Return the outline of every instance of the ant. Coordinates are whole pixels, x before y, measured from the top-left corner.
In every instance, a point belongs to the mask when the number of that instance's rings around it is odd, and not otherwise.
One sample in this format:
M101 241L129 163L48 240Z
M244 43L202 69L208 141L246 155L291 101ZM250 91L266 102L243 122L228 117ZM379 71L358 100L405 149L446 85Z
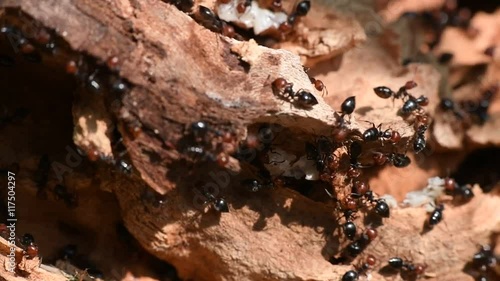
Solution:
M321 80L310 77L311 82L317 90L322 92L322 96L327 95L328 95L328 91L326 87L322 81Z
M351 197L357 198L364 197L369 203L375 203L374 209L375 213L381 217L386 218L390 217L390 210L389 206L384 199L375 199L373 191L371 191L369 186L367 182L356 181L353 186L356 192L351 193Z
M213 11L208 8L204 6L200 5L198 12L198 18L201 25L210 30L217 33L222 33L223 35L231 38L235 36L235 31L233 27L227 23L219 19L217 15Z
M223 198L216 198L214 195L207 192L203 192L203 194L207 199L205 202L205 204L211 203L214 209L218 212L229 212L229 208L227 203L225 199Z
M370 187L368 183L364 181L355 181L352 186L352 192L350 196L353 198L359 198L364 197L370 202L374 201L374 198L373 193L370 189Z
M411 95L407 94L409 98L409 99L405 101L402 108L401 107L401 111L403 115L407 115L423 106L427 106L429 102L427 97L423 96L416 98Z
M294 14L298 17L303 17L307 15L311 7L311 5L310 0L304 0L300 2L296 6Z
M316 141L317 147L306 141L305 147L306 155L308 160L313 160L316 162L316 166L318 171L323 171L326 165L330 168L335 168L337 165L335 161L333 158L332 153L333 151L332 142L324 136L322 136ZM331 162L335 162L330 165L327 164L331 163Z
M439 105L441 109L442 110L446 112L452 112L454 116L460 120L462 120L466 119L466 115L452 99L448 98L442 98Z
M440 222L443 218L443 214L444 206L443 204L440 204L435 207L435 208L431 213L427 220L426 221L426 227L430 229L431 229Z
M394 98L397 99L406 97L410 95L407 91L412 89L418 86L418 85L415 81L411 80L409 81L407 81L404 86L400 87L400 88L397 93L394 94Z
M445 191L447 194L455 196L459 196L465 200L470 200L473 196L474 198L474 193L469 185L465 185L459 186L453 178L445 178L445 184L444 182Z
M408 275L415 276L421 275L424 273L427 266L424 264L414 264L410 261L406 261L399 257L394 257L390 259L389 259L388 263L390 268L405 272L407 276Z
M308 74L310 81L314 86L317 90L322 92L322 96L326 95L324 94L328 95L328 91L326 87L322 81L318 79L312 78L314 77L309 76L308 71L309 73L309 68L304 66L303 68L305 73Z
M349 116L354 112L356 105L355 96L351 96L351 97L346 98L341 105L341 117L339 118L343 119L345 115L349 115Z
M383 218L387 218L390 217L390 209L388 205L385 201L384 199L380 199L372 200L368 199L373 203L376 203L374 209L375 213L381 217Z
M346 255L349 257L354 258L358 256L369 244L371 242L378 236L378 232L375 229L371 228L367 228L361 237L357 240L349 244L345 250L344 251L344 255Z
M243 180L241 183L246 189L252 192L258 192L262 190L264 190L271 189L275 187L273 183L269 181L270 182L265 182L263 183L259 181L256 179L245 179L247 180Z
M191 132L197 141L200 142L205 136L209 130L209 126L206 122L202 121L196 121L191 124L190 127Z
M34 45L24 36L23 32L18 29L14 27L6 26L2 26L0 29L0 33L5 34L15 52L19 52L23 55L24 59L32 63L38 63L42 61L41 55L36 49Z
M212 10L207 7L200 5L198 10L199 20L202 25L206 28L214 32L220 33L222 30L222 22L215 14Z
M386 154L379 152L374 152L373 159L376 165L380 165L379 166L383 165L388 162L392 164L394 166L398 168L402 168L406 167L411 163L411 159L407 156L405 154L397 153L386 153Z
M404 154L398 153L390 153L388 156L389 160L392 164L394 166L398 168L403 168L408 166L411 162L410 158Z
M400 141L401 137L401 135L397 131L389 129L382 131L381 128L382 124L379 124L376 128L374 123L372 123L372 128L367 129L363 134L363 139L366 141L375 141L378 139L385 139L389 140L393 143L396 143Z
M354 240L355 237L357 233L357 228L355 224L351 221L345 221L347 222L342 225L342 229L345 236L350 240Z
M407 81L404 86L400 87L400 88L397 93L388 87L384 86L380 86L373 89L376 95L380 97L381 98L386 99L391 98L396 99L405 97L409 95L407 91L412 89L416 87L417 83L413 81Z
M356 270L351 270L346 272L343 276L341 280L344 281L354 281L358 280L359 276L359 275L363 274L366 275L366 272L373 267L376 263L376 258L372 255L368 255L365 260L365 261L360 263L360 264L354 266Z
M487 267L491 267L495 265L497 262L497 260L492 249L489 245L483 245L478 253L474 254L472 262L473 266L477 269L482 270L480 271L485 271Z
M120 171L125 174L130 174L133 168L133 165L129 163L122 159L119 160L115 163L117 164L115 164L119 171Z
M100 92L102 87L101 84L101 83L97 77L98 71L97 69L96 71L89 75L87 79L87 88L91 91L95 93L99 93Z
M416 136L414 139L413 144L413 148L416 154L420 153L424 148L425 150L426 144L425 133L428 127L424 125L420 125L418 129L417 128Z
M366 272L370 269L375 265L377 261L375 257L372 255L367 255L367 256L364 262L362 262L356 266L355 267L359 275L363 274L366 275Z
M300 2L299 2L292 13L288 16L287 20L281 24L280 23L279 30L285 33L286 33L290 32L293 26L297 21L298 18L303 17L307 15L310 9L311 5L310 0L304 0Z
M294 93L293 87L293 83L289 83L283 78L278 78L272 82L272 86L274 91L279 92L284 91L282 92L286 95L283 97L292 99L292 104L298 107L306 109L310 108L318 103L317 99L308 91L304 89L301 89Z
M358 280L359 276L359 274L354 270L349 270L343 275L341 281L354 281Z
M24 246L24 254L30 259L32 259L38 256L38 247L35 243L35 239L34 239L33 235L29 234L30 233L25 233L21 238L19 242Z

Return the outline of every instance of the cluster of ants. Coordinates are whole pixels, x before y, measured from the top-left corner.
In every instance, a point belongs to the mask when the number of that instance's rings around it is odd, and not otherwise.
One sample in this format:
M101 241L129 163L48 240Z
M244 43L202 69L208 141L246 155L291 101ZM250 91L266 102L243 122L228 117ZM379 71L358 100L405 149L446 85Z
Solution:
M111 94L120 95L126 92L129 88L128 83L122 80L117 73L119 69L120 62L118 57L112 55L106 62L100 63L92 62L90 58L84 58L80 55L79 59L71 59L67 61L65 68L66 73L74 76L81 85L91 92L97 94L102 93L105 87L108 87ZM35 33L29 36L24 35L20 29L10 25L3 25L0 29L0 33L7 39L15 53L19 53L28 61L34 63L38 63L42 61L44 54L53 55L58 52L58 44L64 44L54 35L45 28L37 28ZM130 173L132 166L122 159L115 160L100 156L95 147L90 146L83 149L82 154L88 157L89 160L94 161L101 159L111 163L126 173ZM11 123L27 115L26 110L18 109L12 114L5 114L0 120L0 124L5 123ZM15 58L1 53L0 58L0 65L7 67L15 66ZM59 193L58 197L66 201L72 201L68 196L68 194ZM137 126L132 129L128 130L134 136L138 135ZM38 187L43 185L43 176L40 176ZM103 77L109 77L105 83L103 83ZM108 67L99 67L99 64L104 64ZM40 170L48 170L48 168L40 167ZM57 191L63 190L59 187Z
M94 278L98 278L103 279L103 273L93 267L87 262L84 264L80 261L75 260L76 255L77 251L76 245L70 244L62 248L60 252L61 259L72 261L73 264L78 264L80 268L87 268L86 271L88 275ZM29 233L25 233L21 238L17 238L17 244L23 249L23 253L25 257L29 259L33 259L39 255L38 245L35 243L35 239L33 235ZM0 223L0 235L6 239L9 236L7 227L4 223Z
M441 36L445 28L450 26L455 27L461 28L469 32L467 33L473 36L474 32L471 28L470 23L472 12L467 8L458 8L457 0L446 0L444 4L441 9L430 12L422 12L421 15L430 28L436 33L428 44L431 49L435 47L440 41Z
M450 98L442 98L440 104L440 108L445 112L451 112L458 120L462 121L466 124L473 122L475 122L481 125L485 123L489 119L488 110L494 97L497 94L499 87L498 85L493 85L488 88L481 93L479 99L475 100L462 100L457 102Z
M37 28L35 34L26 35L19 29L10 25L3 25L0 29L0 33L8 40L14 52L22 55L27 62L38 63L42 62L44 55L55 55L58 51L58 40L54 34L44 28ZM80 58L75 60L69 60L66 65L65 69L68 74L75 75L80 82L93 92L98 93L102 92L104 85L99 76L100 72L108 74L110 72L116 75L108 75L111 77L108 82L110 89L114 92L119 94L125 92L128 88L127 82L123 81L115 74L119 69L119 58L115 56L111 56L105 63L107 68L98 69L96 66L89 62L89 59L84 59ZM15 65L15 59L8 55L0 54L0 65L7 67L11 67ZM62 41L60 44L64 44Z
M198 21L199 24L212 31L231 38L240 39L244 39L241 35L236 33L235 28L229 23L222 20L209 8L205 6L199 5L198 10L194 18ZM285 39L286 35L291 33L294 27L300 18L306 16L311 8L311 4L310 0L302 0L296 4L294 9L288 16L286 21L280 24L278 30L280 39ZM183 12L190 13L194 5L194 0L172 0L164 2L170 2ZM252 3L252 0L243 0L238 3L235 8L238 13L241 14L245 13ZM271 2L267 8L273 11L278 12L276 11L284 12L282 6L282 1L280 0L269 1ZM232 0L219 0L220 3L227 4Z
M487 281L487 277L488 271L492 269L497 265L498 259L490 245L484 245L480 247L479 252L475 253L469 265L468 271L474 275L478 275L476 280L483 281Z
M347 145L349 164L345 173L351 185L351 193L340 200L326 189L325 190L334 201L344 220L339 226L340 230L347 239L351 241L340 253L340 258L330 258L332 263L351 261L361 254L366 247L379 235L375 227L367 227L360 234L354 220L359 209L367 209L372 211L374 216L381 220L390 216L390 208L385 199L377 198L367 182L359 179L361 169L389 163L398 168L404 168L411 163L410 158L404 154L395 152L372 152L373 163L360 163L359 159L363 152L363 144L376 141L388 142L394 145L400 142L402 136L397 131L389 129L381 130L382 125L372 127L362 132L355 132L348 129L345 118L353 113L356 107L356 100L354 96L348 98L342 103L339 113L340 125L334 128L331 138L324 136L319 137L315 142L306 142L304 150L308 160L313 160L322 181L332 183L342 164L341 158L334 153L338 148ZM417 86L414 81L409 81L396 92L384 86L374 88L375 94L382 98L400 99L404 102L400 112L406 119L410 114L414 115L415 136L413 136L413 148L416 153L421 152L426 146L425 133L428 127L428 118L423 108L428 104L428 100L425 96L415 97L408 92ZM305 109L313 106L308 102L310 93L304 90L293 91L293 85L282 78L277 78L273 83L272 88L289 99L292 104ZM423 264L417 264L399 257L393 257L388 262L386 267L399 272L403 278L415 279L423 274L427 266ZM249 178L242 181L241 185L252 193L282 187L294 181L282 176L262 180L255 178ZM366 260L355 266L355 270L347 271L342 278L343 281L353 281L358 279L360 275L366 274L376 263L376 258L369 254ZM460 186L452 178L446 178L444 187L447 194L459 197L468 200L474 196L469 185ZM425 227L431 229L443 220L444 204L438 204L426 220ZM227 203L223 198L204 193L207 199L206 203L211 203L216 211L223 212L229 211ZM272 152L272 143L255 143L255 136L249 135L247 141L242 144L246 148L251 147L256 148L263 153ZM199 121L194 123L191 127L191 135L202 140L209 131L207 124ZM269 126L263 125L259 131L266 135L270 135ZM240 147L235 150L233 155L238 155ZM218 136L222 135L214 130L213 135ZM206 149L198 149L205 154Z

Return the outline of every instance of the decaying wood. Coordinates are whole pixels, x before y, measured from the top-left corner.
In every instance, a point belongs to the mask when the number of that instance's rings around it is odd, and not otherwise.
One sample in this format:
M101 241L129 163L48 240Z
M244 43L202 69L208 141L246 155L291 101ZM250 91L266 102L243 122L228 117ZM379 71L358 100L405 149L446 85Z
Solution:
M120 129L130 159L136 170L130 177L99 167L89 173L96 181L74 173L67 180L70 187L88 196L86 208L93 209L91 196L105 196L91 188L112 192L118 200L119 210L127 228L147 251L176 267L180 277L189 280L337 280L352 267L328 262L346 244L339 233L334 203L316 202L288 188L279 188L259 194L245 192L239 182L248 175L235 158L230 169L219 168L212 164L192 164L173 144L180 142L190 122L206 120L217 130L234 132L240 142L245 139L249 126L261 123L276 123L290 130L292 137L311 139L320 135L328 136L338 123L335 112L346 97L356 96L358 107L348 127L357 132L381 123L398 131L403 135L402 144L410 141L414 133L413 125L396 114L401 104L378 98L372 88L384 85L396 90L409 80L415 80L419 86L411 93L429 96L428 114L437 119L441 74L430 64L420 63L401 68L398 43L386 41L389 36L362 38L359 25L367 20L351 18L338 24L348 36L334 43L323 40L337 30L335 26L311 41L313 46L329 45L315 53L292 43L283 50L259 46L253 41L241 42L214 34L171 5L158 1L110 1L99 3L91 0L69 1L44 0L32 1L2 1L0 8L15 7L46 27L53 29L68 43L70 50L86 54L103 62L113 55L120 59L120 77L130 82L131 90L117 100L111 102L80 89L73 104L74 142L83 148L92 144L104 156L112 157L111 132L115 126ZM366 250L381 261L371 273L372 280L386 280L378 271L391 256L403 256L428 264L428 276L443 280L473 280L461 270L480 244L488 243L491 235L500 231L499 196L484 195L477 186L474 199L465 205L447 207L444 222L427 234L420 233L426 217L424 208L395 209L379 229L379 237ZM446 173L464 157L465 153L437 157L437 151L414 157L412 165L406 169L390 167L367 173L373 189L380 194L389 193L400 199L409 191L425 186L428 177ZM297 87L311 91L320 102L310 110L298 109L272 92L271 83L276 77L285 77ZM324 97L311 84L298 55L332 57L341 53L343 57L337 71L332 71L332 60L324 59L312 69L313 75L327 84L329 95ZM199 190L209 182L218 186L217 194L223 195L230 204L230 212L221 214L199 208ZM435 140L445 148L461 148L464 144L444 121L434 126ZM466 132L475 145L498 144L498 135L477 133L478 130L498 132L498 118L481 128L473 127ZM148 186L163 196L164 203L156 206L144 200L144 191ZM136 138L127 137L126 123L140 123L144 131ZM53 280L50 273L37 268L29 278L33 280ZM77 223L97 231L99 226L82 218ZM352 30L345 32L343 24L353 21ZM99 236L100 245L106 244L107 233ZM7 280L17 280L4 271L0 273ZM25 165L32 171L36 168L35 160ZM26 175L25 186L34 190ZM102 221L111 222L114 213ZM356 220L362 226L362 216ZM395 28L392 35L399 36Z

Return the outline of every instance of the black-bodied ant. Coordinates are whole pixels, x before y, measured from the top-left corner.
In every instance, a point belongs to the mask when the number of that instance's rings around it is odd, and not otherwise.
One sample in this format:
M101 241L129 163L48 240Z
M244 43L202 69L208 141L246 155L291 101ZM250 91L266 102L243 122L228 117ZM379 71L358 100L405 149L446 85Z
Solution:
M380 98L387 99L392 97L394 99L404 98L408 96L409 95L407 91L414 88L418 85L413 81L407 81L404 86L400 87L400 88L397 93L392 90L388 87L384 86L380 86L373 89L376 95L380 97Z
M381 128L382 124L379 124L376 128L374 123L372 123L372 127L368 129L363 132L363 139L366 141L375 141L379 139L384 140L389 140L393 143L396 143L400 141L401 137L398 131L388 129L382 132Z
M392 164L394 166L398 168L403 168L408 166L411 162L410 158L404 154L398 153L390 153L388 156L389 160Z
M357 228L355 224L351 221L345 221L347 222L342 225L342 229L345 236L350 240L354 240L355 237L357 233Z
M317 170L320 172L324 171L325 167L336 169L338 161L336 161L335 156L331 153L333 153L333 143L329 139L324 136L320 136L316 141L316 145L306 142L305 146L305 150L306 154L308 160L314 160L316 165Z
M474 254L472 261L472 265L473 265L475 269L479 270L484 271L489 267L492 267L497 264L497 259L492 249L489 245L483 245L478 253Z
M198 11L198 17L199 23L208 29L214 32L219 33L225 36L233 38L236 34L234 28L229 24L225 22L218 18L218 17L213 11L208 8L204 6L200 5Z
M407 156L405 154L397 153L389 153L373 152L373 159L375 164L380 166L389 163L398 168L402 168L406 167L411 163L411 159Z
M349 115L349 116L354 112L356 105L355 96L351 96L351 97L346 98L341 105L341 114L340 118L343 119L345 115Z
M274 91L278 93L284 93L280 95L287 99L291 99L291 103L296 106L302 108L306 109L310 109L310 108L318 103L317 99L308 91L304 89L300 89L296 92L294 92L293 87L293 83L289 83L283 78L278 78L272 82L272 86Z
M289 33L298 19L299 18L306 16L310 9L311 5L310 0L304 0L300 2L299 2L292 13L288 16L287 20L281 24L280 23L279 29L283 34L285 33Z
M435 207L435 208L431 213L426 221L426 227L429 229L431 229L440 222L443 218L443 214L444 206L443 204L440 204Z
M459 186L453 178L445 178L444 182L445 192L449 195L451 195L455 197L459 197L464 200L470 200L473 196L474 198L474 194L470 185L465 185Z
M354 281L358 280L360 274L361 275L366 275L367 271L371 269L376 263L376 258L372 255L368 255L365 260L365 261L357 265L355 265L355 270L350 270L345 273L342 277L341 281Z
M427 129L427 126L423 125L420 125L416 132L416 135L413 142L413 147L414 151L416 154L420 153L424 148L425 150L426 144L425 133Z
M275 187L273 183L274 182L268 181L266 182L262 182L256 179L246 179L241 182L241 184L249 191L254 192L258 192L263 190L267 190L271 189Z
M212 10L207 7L200 5L198 10L198 14L199 22L206 28L214 32L220 33L222 30L223 25L222 22Z
M383 218L387 218L390 217L390 209L388 205L385 201L384 199L377 199L372 202L375 202L374 210L376 214Z
M365 231L358 240L352 242L345 248L343 252L343 256L353 258L357 257L378 235L378 232L373 228L367 228Z
M428 98L424 96L419 96L421 97L416 98L411 95L407 94L408 98L409 99L404 102L402 109L401 107L401 111L403 115L407 115L421 108L421 106L425 106L428 105Z
M207 192L203 192L203 194L207 199L204 203L204 204L208 204L211 203L214 209L218 212L229 212L229 208L227 203L225 199L221 197L218 198L216 197L212 194Z
M341 281L354 281L358 280L359 276L359 274L354 270L349 270L343 275Z
M389 258L388 264L390 268L398 270L403 275L416 277L423 274L424 273L427 266L424 264L414 264L410 261L406 261L399 257L394 257L390 259Z

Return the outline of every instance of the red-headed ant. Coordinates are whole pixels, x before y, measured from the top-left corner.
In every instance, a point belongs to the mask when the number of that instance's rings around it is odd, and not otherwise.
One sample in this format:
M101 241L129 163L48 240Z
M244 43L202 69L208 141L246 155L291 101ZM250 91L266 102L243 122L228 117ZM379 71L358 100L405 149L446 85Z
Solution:
M444 182L445 192L449 195L451 195L455 197L459 197L464 200L470 200L473 196L474 198L474 194L470 185L465 185L459 186L453 178L445 178L445 184Z
M278 78L272 82L272 86L274 91L278 93L284 93L279 96L291 100L292 104L298 107L306 109L310 109L310 108L318 103L317 99L308 91L304 89L300 89L296 92L294 92L293 87L293 83L289 83L283 78Z

